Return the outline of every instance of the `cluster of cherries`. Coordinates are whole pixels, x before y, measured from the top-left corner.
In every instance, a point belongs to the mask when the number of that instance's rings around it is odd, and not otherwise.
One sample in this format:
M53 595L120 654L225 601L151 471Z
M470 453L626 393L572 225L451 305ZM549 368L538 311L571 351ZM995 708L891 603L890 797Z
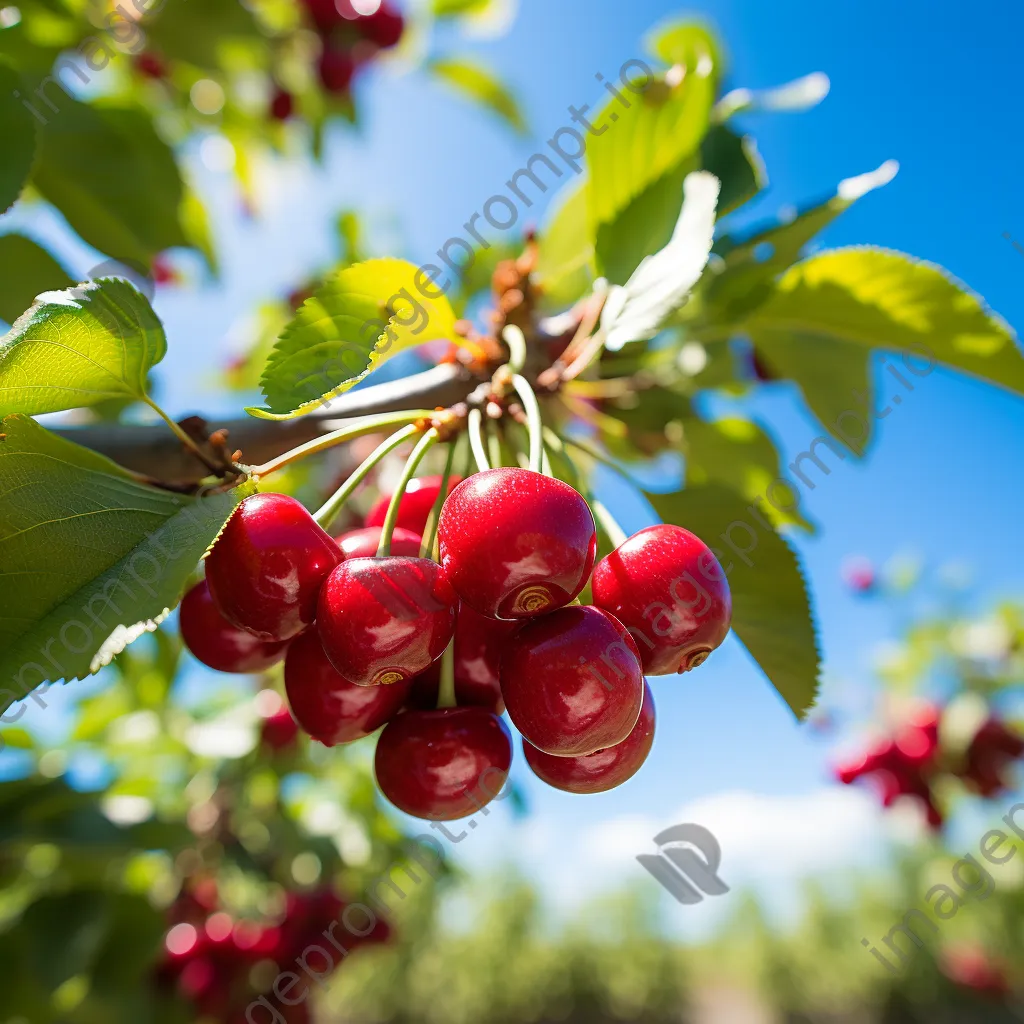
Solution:
M440 562L420 556L423 531L443 485L438 478L415 479L400 500L389 556L376 557L389 498L372 508L364 527L333 540L295 499L270 492L249 497L238 507L206 560L206 578L187 594L181 606L181 634L194 655L214 670L257 672L284 658L285 691L295 718L305 731L327 746L354 741L383 728L374 764L379 788L394 805L415 816L437 820L464 818L500 792L512 761L512 742L501 712L505 710L522 735L526 760L540 779L567 792L598 793L627 781L646 759L653 741L655 710L644 674L669 674L697 667L721 643L730 628L731 602L725 575L711 550L680 526L660 525L641 530L595 566L598 531L584 496L560 480L520 468L498 468L451 480L436 524ZM442 684L441 658L452 643L454 707ZM594 602L584 607L574 600L590 582Z
M865 751L836 767L836 778L847 785L863 777L876 787L884 807L888 807L901 798L911 798L923 808L929 825L934 829L942 828L944 817L934 798L934 787L939 775L952 775L960 779L967 788L985 798L992 798L1010 790L1014 784L1009 772L1014 762L1024 755L1024 739L994 715L990 715L973 736L961 758L950 758L944 755L939 742L939 729L943 710L935 704L925 703L919 707L889 736L881 738Z
M323 942L322 933L338 920L347 904L328 886L307 893L288 892L283 914L278 919L261 923L236 919L219 907L217 884L211 879L205 879L185 890L168 910L169 929L165 937L163 958L156 968L156 986L161 991L174 991L194 1007L197 1016L224 1024L244 1024L246 1008L258 995L266 976L273 978L280 969L295 961L310 945ZM346 948L385 942L389 937L388 924L379 920L365 938L353 939L346 934ZM278 1012L288 1024L307 1024L311 1019L307 1000L294 1006L283 1006Z

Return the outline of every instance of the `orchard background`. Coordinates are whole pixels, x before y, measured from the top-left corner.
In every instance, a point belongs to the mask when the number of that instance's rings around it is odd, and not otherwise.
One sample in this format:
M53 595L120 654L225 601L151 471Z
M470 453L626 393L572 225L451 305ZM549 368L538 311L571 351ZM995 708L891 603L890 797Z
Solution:
M1021 1019L1023 854L959 885L963 907L914 940L891 930L970 854L1019 801L1022 657L1019 497L1024 369L1016 336L1024 265L1015 47L1024 16L1002 4L860 4L851 12L802 3L697 5L435 0L383 12L291 0L120 5L72 0L28 0L1 8L0 315L13 329L0 344L0 478L0 776L0 1021L25 1022L258 1020L375 1021L992 1021ZM499 328L521 324L534 385L588 310L553 324L604 276L618 286L669 243L686 188L698 220L703 169L720 179L714 249L708 263L690 220L671 259L652 260L640 280L657 322L628 320L571 384L539 389L546 424L575 441L576 480L630 534L660 519L695 530L730 564L734 632L699 670L650 679L658 721L653 751L630 781L602 795L574 796L543 785L514 741L510 789L470 831L451 824L440 878L415 886L322 984L301 972L297 1005L253 1003L349 903L408 859L427 823L395 812L373 783L373 739L330 749L306 739L283 712L281 667L260 676L214 674L181 649L176 613L144 632L201 574L199 560L262 465L361 412L457 404L516 352ZM362 371L333 352L303 364L317 318L350 265L387 257L424 265L540 151L584 104L623 116L588 143L585 180L569 167L501 230L446 299L474 324L414 350L408 333L361 385L324 406L319 399ZM680 907L635 862L664 826L693 820L718 837L728 895ZM317 509L394 426L290 465L258 483ZM64 628L121 558L143 550L136 604L122 600L86 644ZM337 527L351 527L397 485L409 444L380 464L341 511ZM630 115L604 90L627 61L644 61L659 77ZM299 348L300 377L263 372L281 334ZM280 422L246 415L245 407L287 413L306 402L309 414ZM386 305L398 286L368 276L372 302ZM48 650L65 672L23 671ZM166 520L165 555L144 546ZM800 503L774 502L783 475ZM421 471L443 473L444 456L432 452ZM528 449L518 422L503 439ZM57 338L66 358L38 357Z

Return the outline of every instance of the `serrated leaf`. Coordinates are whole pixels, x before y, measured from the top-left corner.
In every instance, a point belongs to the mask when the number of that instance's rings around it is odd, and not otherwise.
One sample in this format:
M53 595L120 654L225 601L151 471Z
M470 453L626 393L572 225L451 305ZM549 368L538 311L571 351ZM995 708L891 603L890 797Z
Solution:
M0 412L32 415L92 405L111 399L145 399L147 373L167 352L163 327L146 298L123 279L103 279L58 292L43 293L29 311L17 319L10 332L0 342Z
M586 292L593 278L594 241L589 222L587 184L585 180L570 186L555 199L553 209L539 238L537 264L534 276L544 305L549 310L564 309L570 306Z
M419 269L407 261L395 259L374 259L350 266L327 277L280 336L269 357L260 383L267 407L247 409L252 416L269 419L288 419L308 413L329 399L348 391L391 356L429 341L441 339L458 340L454 332L456 317L448 297L426 298L414 282ZM425 291L436 292L439 288L428 283Z
M16 233L0 237L0 318L11 324L31 306L36 296L43 292L71 287L74 282L59 263L45 250L29 239Z
M498 78L492 70L478 62L464 58L448 57L432 60L427 67L443 82L494 113L519 134L527 134L528 128L518 102L509 87Z
M3 159L0 163L0 215L10 208L17 199L30 174L35 153L37 120L17 95L24 87L17 70L6 61L0 58L0 137L3 141Z
M61 211L73 229L90 245L116 259L149 264L153 256L171 247L191 244L180 219L185 190L171 148L158 136L150 116L139 109L83 104L61 95L59 113L52 116L41 130L38 153L31 179L43 196Z
M865 385L865 358L873 351L902 351L910 366L902 372L904 377L927 376L934 361L1024 395L1024 359L1012 328L963 285L937 266L891 251L868 248L849 248L822 253L799 263L783 275L770 299L757 309L745 327L759 352L764 352L770 365L787 366L797 377L810 406L822 415L825 427L850 446L835 418L845 411L858 412L866 425L863 437L853 438L855 450L864 451L872 417L865 412L874 399L854 394ZM893 382L896 395L902 399L902 388ZM829 366L833 353L836 361L830 375ZM873 404L888 405L888 396Z
M819 682L820 660L816 631L802 569L795 553L783 537L759 523L746 501L732 491L714 484L671 494L647 494L662 520L691 530L713 548L727 574L733 600L733 631L798 718L803 718L816 700Z
M143 485L110 460L51 433L27 417L10 415L0 423L0 664L0 709L4 709L42 682L73 681L95 672L142 632L151 630L178 602L190 576L240 500L256 489L250 484L196 498Z

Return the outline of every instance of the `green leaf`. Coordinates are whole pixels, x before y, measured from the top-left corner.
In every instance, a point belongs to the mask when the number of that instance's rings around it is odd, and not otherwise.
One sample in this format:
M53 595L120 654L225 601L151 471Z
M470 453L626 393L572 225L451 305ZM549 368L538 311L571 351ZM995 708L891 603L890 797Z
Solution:
M0 318L11 324L32 305L36 296L43 292L71 287L74 282L56 260L45 250L29 239L17 234L0 236Z
M817 698L820 661L816 632L802 570L796 555L784 538L758 521L747 502L736 493L716 484L669 494L646 495L663 520L693 531L712 547L727 574L732 595L733 611L732 629L798 718L803 718Z
M641 96L621 86L628 108L614 98L593 121L599 132L588 139L589 215L595 238L602 224L614 223L647 188L697 153L708 127L710 112L716 94L718 78L715 63L716 44L710 35L696 24L681 28L677 46L679 70L670 85L663 77L648 84ZM597 266L601 273L614 254L597 246Z
M223 52L232 41L251 41L254 45L262 40L250 6L234 0L203 0L202 4L164 3L159 12L145 19L144 25L149 44L157 51L169 58L183 61L208 70L221 70Z
M556 198L547 225L540 235L538 246L538 258L535 277L545 308L551 310L568 308L589 289L593 276L594 242L589 223L587 185L585 180L567 188Z
M517 100L511 91L489 68L477 62L463 58L447 57L431 61L427 66L441 81L453 87L463 95L479 103L502 119L519 134L527 134L528 128Z
M94 673L141 633L153 629L175 606L196 567L240 500L255 490L252 483L195 498L142 484L108 459L52 434L26 416L5 417L0 445L0 624L0 708L4 709L42 682L71 681Z
M87 105L62 96L60 109L40 132L40 147L31 179L43 196L61 211L73 229L91 246L117 259L149 264L155 254L175 246L191 244L180 217L185 193L172 150L157 134L150 116L138 109Z
M781 477L778 451L769 435L751 420L730 417L710 422L693 417L683 421L683 441L686 458L686 480L688 486L700 486L711 482L721 484L751 502L761 499L764 513L775 525L794 524L810 530L810 525L797 510L787 511L791 498L798 503L800 492L794 485L789 484L790 494L779 495L773 487L773 494L784 508L780 509L764 499L771 484Z
M0 343L0 410L5 414L14 412L32 415L97 404L113 398L146 399L146 374L167 352L162 325L145 297L126 281L119 279L103 279L63 291L44 293L33 307L19 319Z
M720 43L708 27L687 19L672 18L655 27L648 35L645 41L648 51L668 65L687 64L693 52L694 39L698 37L701 47L707 45L720 75L724 64L724 60Z
M701 161L703 169L710 171L721 181L721 193L719 201L719 218L747 202L765 188L768 182L767 172L752 135L740 136L724 125L716 124L711 127L701 144Z
M261 382L267 408L248 408L251 415L268 419L288 419L308 413L324 402L349 390L391 356L429 341L440 339L458 340L454 332L456 316L449 300L442 294L437 298L426 298L423 292L438 293L439 287L426 281L413 264L398 259L375 259L356 264L328 276L306 302L278 340L268 360ZM426 288L416 287L417 275Z
M782 276L770 299L757 309L745 327L760 353L764 352L770 365L796 372L809 404L821 416L826 427L849 445L834 417L845 411L864 412L867 403L853 393L866 385L865 359L873 350L904 352L904 377L927 376L935 362L1024 395L1024 360L1012 328L963 285L938 267L899 253L871 248L849 248L822 253L799 263ZM867 437L855 439L855 446L863 450ZM877 405L889 404L886 398L879 398ZM871 415L860 418L870 425Z
M4 213L17 199L30 173L35 153L37 120L16 94L25 88L18 73L6 60L0 59L0 136L3 140L3 158L0 162L0 214Z

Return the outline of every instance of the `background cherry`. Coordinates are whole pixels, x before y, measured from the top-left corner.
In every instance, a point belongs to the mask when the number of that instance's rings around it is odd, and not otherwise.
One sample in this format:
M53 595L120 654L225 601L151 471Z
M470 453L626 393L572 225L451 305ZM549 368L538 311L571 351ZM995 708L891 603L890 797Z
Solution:
M314 621L320 587L330 571L342 560L341 550L298 501L284 494L266 493L251 496L240 503L206 560L206 578L214 603L229 622L267 640L283 641L294 637Z
M327 657L316 630L312 630L293 641L285 662L285 688L292 711L302 728L315 739L328 746L351 742L373 733L398 712L408 696L411 683L404 681L388 686L357 686L344 679L333 667Z
M434 475L411 480L400 502L397 520L397 526L420 534L424 533L430 512L440 491L443 477ZM390 502L391 495L385 495L374 504L365 518L366 527L383 525ZM463 481L461 477L453 474L449 478L448 495Z
M191 588L182 601L179 613L179 624L184 644L200 662L217 671L231 673L253 673L263 671L282 659L288 646L287 642L267 642L229 623L214 604L205 578Z
M557 756L582 756L618 744L627 738L639 719L644 693L644 680L635 643L624 626L608 613L592 606L564 608L525 623L508 642L501 663L501 689L510 718L525 738L539 750Z
M336 567L325 582L320 595L317 626L327 656L341 675L356 685L384 685L410 679L438 660L453 636L457 599L441 567L431 560L401 556L348 559Z
M346 559L376 557L382 531L381 526L370 526L346 532L336 539ZM422 535L411 530L396 526L392 536L391 555L403 555L418 557L422 543Z
M639 719L627 738L617 745L580 757L558 757L540 751L524 739L523 748L526 761L537 776L552 787L571 793L584 794L600 793L614 788L631 778L640 768L649 754L653 744L655 728L655 706L649 686L645 683L643 702Z
M661 524L639 531L596 565L592 582L594 604L614 614L636 637L645 673L655 675L681 672L700 665L728 634L731 618L731 597L725 574L713 553L697 536L678 526Z
M428 711L409 711L393 719L380 735L375 756L375 770L378 786L386 798L402 811L421 818L446 821L465 817L490 801L504 785L513 758L510 731L501 719L480 707L457 707Z
M586 500L567 483L526 470L503 467L475 474L456 487L441 510L438 530L440 558L452 584L462 600L480 614L501 619L522 619L550 611L570 602L585 587L596 557L596 527Z

